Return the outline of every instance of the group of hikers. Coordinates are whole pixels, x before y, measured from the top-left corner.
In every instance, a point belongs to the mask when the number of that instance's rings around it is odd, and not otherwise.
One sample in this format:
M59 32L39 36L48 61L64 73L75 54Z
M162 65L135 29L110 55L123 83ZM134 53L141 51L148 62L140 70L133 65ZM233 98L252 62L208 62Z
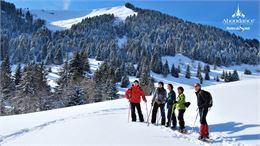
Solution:
M168 95L163 82L158 82L158 86L153 93L152 103L152 107L147 119L148 124L149 122L150 112L152 112L151 124L156 124L156 118L158 118L158 109L160 109L161 117L161 125L172 128L172 129L176 129L177 123L175 111L179 111L177 117L179 125L179 132L184 133L186 132L185 127L184 115L186 108L190 106L190 102L186 102L184 91L184 88L180 86L176 89L178 93L177 98L172 84L167 84ZM212 99L211 94L207 91L201 89L201 85L198 83L194 84L195 93L197 97L197 103L201 126L200 127L200 133L199 140L209 139L209 132L206 117L209 109L212 105ZM142 112L140 103L142 98L144 102L147 102L144 91L141 88L138 80L135 80L132 86L125 92L125 97L130 101L131 114L132 122L136 122L136 117L135 110L136 108L138 113L140 122L144 122L144 118ZM167 109L167 117L165 113L165 104ZM166 118L168 119L166 123Z

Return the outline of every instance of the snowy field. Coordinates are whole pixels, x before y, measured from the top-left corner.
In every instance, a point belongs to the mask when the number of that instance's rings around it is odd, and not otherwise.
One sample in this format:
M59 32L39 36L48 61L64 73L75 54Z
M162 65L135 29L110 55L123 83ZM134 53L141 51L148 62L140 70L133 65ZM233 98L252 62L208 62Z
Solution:
M235 82L210 86L204 88L212 93L214 100L214 107L209 111L208 121L210 128L210 136L215 140L210 144L202 142L197 140L198 134L198 127L199 123L197 120L192 135L184 135L163 126L153 125L148 126L146 123L136 123L128 122L128 102L124 99L110 101L65 108L42 112L20 115L0 117L0 146L13 146L66 145L87 145L91 146L98 145L160 145L164 146L173 145L183 145L187 146L202 145L237 146L256 145L260 145L259 134L260 128L259 111L260 83L260 79L251 79ZM185 114L186 128L191 132L196 114L196 98L193 89L187 89L185 93L188 101L192 103ZM145 103L141 102L145 119L147 115ZM151 97L148 97L148 110L150 110L150 103Z
M48 111L28 114L0 117L0 146L17 146L21 145L25 146L52 145L149 145L183 145L187 146L202 145L221 145L233 146L260 145L260 108L259 110L260 85L259 66L245 65L226 67L218 67L214 70L212 65L210 74L211 80L203 82L203 87L212 93L214 100L214 105L209 113L208 120L210 127L211 137L215 140L210 144L197 141L199 124L198 119L194 127L194 120L196 116L196 97L191 85L199 81L195 76L198 62L204 67L204 62L194 61L182 55L178 54L174 57L166 56L161 58L164 63L167 59L170 67L174 62L175 66L180 65L181 69L180 78L175 78L169 75L165 78L161 75L151 72L151 75L158 81L162 81L173 84L176 91L177 86L185 87L185 93L188 101L192 103L185 115L186 127L192 134L188 135L184 135L161 126L151 125L148 127L146 123L132 123L127 121L128 117L128 102L124 99L103 102ZM236 82L226 83L222 81L218 82L212 79L217 75L221 76L223 69L232 71L234 69L238 70L241 80ZM58 73L61 66L50 65L52 72L48 74L47 79L49 84L53 89L57 86L56 81L59 77ZM102 62L89 58L92 75ZM192 78L187 80L184 76L186 67L188 63L191 67ZM126 89L120 87L120 83L117 83L118 93L122 95ZM245 68L250 69L253 74L248 76L243 74ZM143 113L146 119L147 115L145 104L142 102ZM151 109L150 104L151 97L148 97L148 111ZM130 82L134 81L137 77L129 76ZM12 71L17 67L14 65Z

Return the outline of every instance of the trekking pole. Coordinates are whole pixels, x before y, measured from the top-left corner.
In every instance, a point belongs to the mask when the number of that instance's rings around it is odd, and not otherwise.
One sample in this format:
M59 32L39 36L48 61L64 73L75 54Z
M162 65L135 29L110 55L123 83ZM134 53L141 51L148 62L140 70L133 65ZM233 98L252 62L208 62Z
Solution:
M147 118L148 120L148 111L147 102L145 102L146 108ZM147 122L148 124L148 121Z
M129 102L128 115L128 124L130 120L131 107L132 95L132 88L130 88L130 92L131 90L130 94L131 92Z
M156 124L159 125L159 122L161 118L161 114L160 111L157 111L157 120ZM159 117L160 117L160 118L159 119Z
M196 116L195 120L193 124L192 131L194 131L194 128L199 114L198 108L196 111L198 111L196 115Z
M131 113L130 109L131 107L131 103L129 102L128 115L128 122L129 124L130 117L130 113Z
M154 104L152 104L149 114L147 118L147 122L149 127L149 121L150 119L149 118L151 114L153 107Z

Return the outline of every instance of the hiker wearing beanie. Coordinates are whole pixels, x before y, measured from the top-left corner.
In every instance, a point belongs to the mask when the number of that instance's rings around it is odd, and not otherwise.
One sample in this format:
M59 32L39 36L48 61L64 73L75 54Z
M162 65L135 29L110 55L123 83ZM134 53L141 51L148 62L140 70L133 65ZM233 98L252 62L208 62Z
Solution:
M208 113L208 110L211 106L212 108L213 103L211 94L207 91L201 89L201 85L198 83L197 82L194 86L196 97L197 95L197 103L199 111L200 121L201 126L200 127L200 135L198 139L202 140L210 138L209 137L209 133L208 126L207 122L206 117Z
M156 88L155 92L153 96L152 103L153 110L152 111L152 117L151 122L152 124L156 123L156 116L158 109L159 108L160 108L161 116L161 125L165 125L165 119L166 121L165 114L165 110L164 108L167 96L167 93L165 89L164 88L164 84L163 82L159 82L158 85L160 87Z
M141 108L140 101L141 103L141 97L145 103L146 102L148 101L146 100L144 92L139 85L139 82L136 80L135 80L132 86L125 92L125 96L129 101L130 102L131 114L132 121L135 122L136 120L136 116L135 109L137 109L138 114L140 122L144 122L144 120Z

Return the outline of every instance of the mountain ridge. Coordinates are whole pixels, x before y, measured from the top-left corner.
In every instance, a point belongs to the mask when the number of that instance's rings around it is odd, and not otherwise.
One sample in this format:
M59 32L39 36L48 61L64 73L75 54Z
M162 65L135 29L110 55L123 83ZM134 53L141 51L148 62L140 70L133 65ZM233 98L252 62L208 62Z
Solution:
M198 24L180 19L157 11L138 8L127 2L124 7L131 9L139 15L127 17L124 22L118 22L116 26L114 23L116 17L110 14L102 15L96 17L83 19L80 23L74 25L68 30L54 32L44 27L38 28L31 33L22 33L20 37L10 38L11 35L16 35L16 31L11 31L7 26L20 25L15 22L11 24L2 21L3 26L1 33L5 36L2 40L8 51L4 51L2 46L0 58L1 61L7 53L11 56L11 62L16 63L24 63L33 61L40 62L47 64L57 64L55 57L62 57L62 61L66 57L66 53L71 51L86 50L90 57L95 57L99 60L103 60L107 57L117 56L124 61L136 63L142 61L140 56L144 56L149 59L165 55L174 55L180 53L193 59L203 61L212 64L229 66L230 65L245 63L246 64L259 64L259 41L245 39L215 27ZM119 52L118 49L119 47L116 43L117 38L125 37L127 41ZM60 48L62 52L62 56L55 56ZM39 40L43 33L47 34L44 40ZM30 39L33 34L34 39ZM21 56L26 57L23 60ZM23 47L18 45L23 44Z

